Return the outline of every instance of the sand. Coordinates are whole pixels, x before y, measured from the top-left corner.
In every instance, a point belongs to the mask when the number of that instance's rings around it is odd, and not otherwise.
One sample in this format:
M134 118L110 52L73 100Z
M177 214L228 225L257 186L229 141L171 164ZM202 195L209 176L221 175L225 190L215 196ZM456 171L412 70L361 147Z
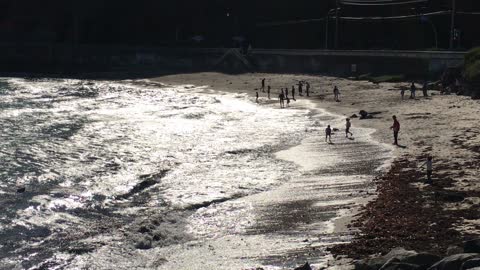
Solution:
M480 203L475 191L480 189L480 102L464 96L442 95L437 91L429 91L430 97L424 98L421 91L417 91L417 99L408 99L410 91L405 91L405 100L400 99L400 87L409 88L409 82L375 84L368 82L325 76L250 73L238 75L232 75L217 73L195 73L164 76L154 79L164 83L206 85L215 90L248 93L253 96L257 90L260 95L260 103L267 102L266 95L260 89L262 78L266 78L266 84L272 87L270 102L277 102L280 88L288 87L289 89L300 80L308 81L311 85L311 99L318 107L349 118L353 114L359 115L359 111L376 112L373 119L360 120L353 117L351 130L354 134L356 127L372 128L376 130L373 136L379 142L391 145L393 141L391 128L392 116L396 115L401 125L399 140L400 147L394 147L394 154L397 159L408 161L411 166L421 166L427 154L433 156L434 175L432 179L448 177L448 186L441 186L442 190L465 192L465 200L458 202L443 202L443 209L477 209ZM480 225L477 219L464 219L460 216L454 227L460 234L469 235L480 234ZM431 188L419 179L409 184L421 193ZM341 102L335 102L333 98L333 85L339 86ZM298 90L296 85L296 98L307 98L298 96ZM419 176L424 176L420 167ZM417 83L417 89L421 89L421 85ZM344 131L344 126L336 127ZM290 105L295 107L295 101Z

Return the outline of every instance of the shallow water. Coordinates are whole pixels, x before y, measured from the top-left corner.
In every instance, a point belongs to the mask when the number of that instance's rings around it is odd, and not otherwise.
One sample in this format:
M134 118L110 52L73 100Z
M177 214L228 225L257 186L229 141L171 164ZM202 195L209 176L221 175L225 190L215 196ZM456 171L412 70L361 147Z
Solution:
M325 247L334 243L349 241L349 233L335 229L335 220L341 218L370 187L371 176L389 157L389 150L371 141L370 130L355 130L355 140L348 140L337 134L332 145L324 144L322 136L325 122L342 127L341 119L316 109L306 101L298 101L293 108L281 110L274 104L255 105L247 95L212 93L205 87L187 86L168 86L146 80L128 81L84 81L80 80L3 78L0 82L0 126L2 130L0 145L0 205L4 210L0 215L0 266L4 269L113 269L170 269L177 266L186 269L242 269L262 266L266 269L282 269L309 261L318 266L324 266L328 257ZM18 186L26 186L26 192L20 195L15 192Z

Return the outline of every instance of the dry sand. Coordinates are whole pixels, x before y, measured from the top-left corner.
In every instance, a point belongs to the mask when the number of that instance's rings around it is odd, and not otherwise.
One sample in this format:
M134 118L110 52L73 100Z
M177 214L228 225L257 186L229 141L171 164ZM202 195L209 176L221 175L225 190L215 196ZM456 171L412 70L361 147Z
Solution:
M307 81L311 83L311 95L310 100L315 101L318 106L336 114L348 117L362 110L369 112L378 112L373 119L361 120L357 118L352 119L352 132L355 133L355 127L375 128L374 138L380 142L389 144L393 142L392 133L389 128L392 124L392 115L396 115L401 124L399 143L402 147L396 147L394 153L396 157L412 161L414 165L420 165L426 155L431 154L434 158L434 182L436 175L449 176L452 184L444 189L459 191L473 191L480 190L480 101L474 101L468 97L452 95L441 95L436 91L429 91L433 96L426 98L417 90L417 99L408 99L410 91L405 92L406 99L402 101L400 97L400 87L409 88L409 82L375 84L364 81L358 81L326 76L272 74L250 73L238 75L230 75L218 73L195 73L164 76L155 79L163 83L207 85L216 90L255 94L257 88L263 103L267 95L260 90L261 78L266 78L266 84L272 87L272 99L277 102L280 88L290 88L300 80ZM474 218L469 220L459 220L455 227L459 232L467 234L477 234L480 230L480 222ZM445 203L444 208L456 209L479 208L480 202L479 197L467 197L463 202ZM339 87L341 102L333 102L333 88L335 84ZM429 186L418 182L410 184L421 192ZM298 88L295 93L298 99ZM422 87L417 83L417 89ZM342 131L345 127L339 127ZM294 101L291 105L296 106Z

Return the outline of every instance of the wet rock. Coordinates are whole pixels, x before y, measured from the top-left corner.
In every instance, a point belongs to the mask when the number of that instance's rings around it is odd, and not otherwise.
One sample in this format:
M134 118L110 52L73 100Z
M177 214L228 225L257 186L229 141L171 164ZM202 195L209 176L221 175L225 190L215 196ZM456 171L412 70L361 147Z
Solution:
M400 261L403 263L405 263L417 265L425 269L431 266L437 262L441 260L441 257L432 254L426 253L419 253L406 257Z
M463 254L458 254L449 256L436 263L427 270L460 270L461 268L463 263L471 259L480 257L480 254L476 253L461 253Z
M355 264L355 270L375 270L380 269L389 265L393 263L408 263L404 261L405 259L419 254L417 252L405 250L404 248L394 248L387 254L383 256L379 257L372 258L366 261L361 261Z
M463 249L457 246L449 246L447 249L446 253L448 256L462 253L471 253L469 252L464 252ZM477 253L475 252L470 252L473 253Z
M391 263L381 268L383 270L419 270L423 268L419 266L414 264L402 263L398 263L398 262L396 263Z
M480 267L480 258L476 258L464 262L462 265L461 269L464 270L475 268L476 268Z
M312 270L312 269L307 261L304 265L296 268L293 270Z
M359 117L355 114L354 114L349 117L351 118L357 118Z
M463 249L464 252L467 253L480 253L480 239L475 239L471 240L464 242Z

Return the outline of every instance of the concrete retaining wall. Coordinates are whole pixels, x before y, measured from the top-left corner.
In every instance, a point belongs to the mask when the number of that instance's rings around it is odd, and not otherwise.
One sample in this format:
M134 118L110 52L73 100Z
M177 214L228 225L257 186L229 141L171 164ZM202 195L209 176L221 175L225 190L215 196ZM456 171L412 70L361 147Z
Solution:
M81 70L95 71L100 70L104 71L127 70L133 67L141 67L154 69L187 71L216 70L239 72L246 71L246 66L232 56L225 57L223 61L217 62L229 49L206 49L158 48L123 46L91 46L87 45L75 46L67 44L0 44L0 70L5 71L21 71L54 70L59 71L71 68ZM367 73L378 74L403 74L417 76L423 76L441 73L446 67L463 65L464 52L408 51L336 51L314 50L266 50L258 49L253 51L248 58L257 71L266 72L291 73L326 73L344 76L358 75Z

